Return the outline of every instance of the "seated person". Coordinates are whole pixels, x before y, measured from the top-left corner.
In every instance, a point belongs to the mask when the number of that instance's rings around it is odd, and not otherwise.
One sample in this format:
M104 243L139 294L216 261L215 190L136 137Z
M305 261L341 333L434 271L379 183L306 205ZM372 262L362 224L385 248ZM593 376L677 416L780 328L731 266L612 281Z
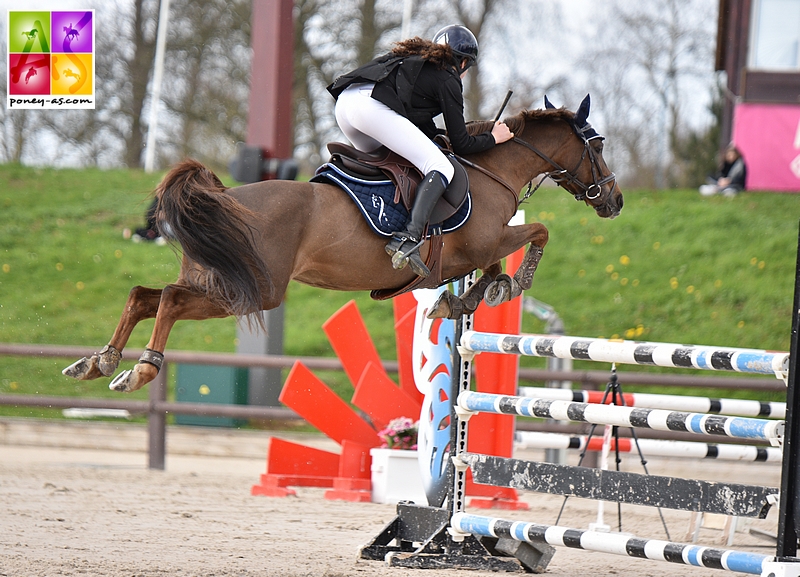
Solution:
M703 185L698 189L703 196L710 196L721 193L727 196L734 196L739 192L745 189L746 173L746 166L740 151L731 143L725 150L722 161L716 174L708 179L708 183Z

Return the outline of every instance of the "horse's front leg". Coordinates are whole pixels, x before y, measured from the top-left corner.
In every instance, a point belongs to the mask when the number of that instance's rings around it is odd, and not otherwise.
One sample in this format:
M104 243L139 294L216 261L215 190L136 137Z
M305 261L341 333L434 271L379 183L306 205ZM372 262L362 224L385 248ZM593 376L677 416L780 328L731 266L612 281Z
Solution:
M428 311L427 317L431 319L438 318L459 319L464 315L468 315L475 312L483 299L487 289L502 271L502 265L498 262L487 268L472 286L462 296L455 296L448 290L444 291Z
M117 368L122 357L122 351L136 325L142 320L156 317L162 292L162 289L153 289L137 286L132 289L117 327L110 341L100 352L93 355L89 358L84 357L63 370L64 375L81 380L88 380L111 376Z
M485 296L488 306L496 306L514 299L522 294L522 292L531 288L534 274L543 255L543 248L532 244L529 248L520 266L512 278L506 274L501 274L487 287Z
M483 297L490 306L495 306L512 299L531 287L534 274L549 238L549 234L546 227L538 223L510 226L506 224L493 254L489 255L493 263L485 268L485 273L461 299L445 291L428 313L428 318L446 318L457 319L463 314L468 314L474 311ZM527 244L531 245L513 278L503 273L499 263L501 259L521 248ZM463 306L463 300L468 294L471 300L479 299L471 311Z
M158 307L154 329L146 349L133 369L124 371L112 380L108 388L120 392L130 392L140 389L156 377L163 363L165 349L169 334L176 320L204 320L210 318L221 318L230 316L229 312L218 306L213 304L204 296L179 285L169 285L163 289Z

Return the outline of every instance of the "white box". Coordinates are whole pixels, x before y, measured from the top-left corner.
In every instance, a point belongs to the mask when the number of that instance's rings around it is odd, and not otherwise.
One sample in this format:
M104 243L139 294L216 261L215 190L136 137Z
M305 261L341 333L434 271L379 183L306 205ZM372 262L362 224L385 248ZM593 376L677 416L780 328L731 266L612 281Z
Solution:
M416 450L403 450L372 448L370 452L372 459L371 471L372 491L372 502L379 503L396 503L400 501L412 501L416 504L425 506L428 504L418 460L418 454Z

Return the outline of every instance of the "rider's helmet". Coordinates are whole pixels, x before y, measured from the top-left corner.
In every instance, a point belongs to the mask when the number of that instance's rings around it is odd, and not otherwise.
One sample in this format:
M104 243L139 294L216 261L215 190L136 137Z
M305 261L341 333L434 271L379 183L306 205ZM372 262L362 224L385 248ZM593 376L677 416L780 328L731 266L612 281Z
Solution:
M462 73L475 63L478 57L478 44L477 40L471 31L466 27L459 25L448 25L438 31L433 38L433 42L437 44L445 44L449 45L457 60L456 64L458 69ZM466 65L462 66L462 61L466 59Z

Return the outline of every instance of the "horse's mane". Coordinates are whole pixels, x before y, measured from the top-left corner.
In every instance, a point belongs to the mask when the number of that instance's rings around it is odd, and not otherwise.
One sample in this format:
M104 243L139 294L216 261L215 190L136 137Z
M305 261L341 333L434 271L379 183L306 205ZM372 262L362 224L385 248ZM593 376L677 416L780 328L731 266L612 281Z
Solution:
M574 113L566 108L560 108L556 109L546 109L524 110L513 116L504 118L503 121L516 136L521 136L527 122L532 122L542 120L564 120L570 123L574 121ZM466 124L468 133L472 136L491 131L495 121L471 121Z

